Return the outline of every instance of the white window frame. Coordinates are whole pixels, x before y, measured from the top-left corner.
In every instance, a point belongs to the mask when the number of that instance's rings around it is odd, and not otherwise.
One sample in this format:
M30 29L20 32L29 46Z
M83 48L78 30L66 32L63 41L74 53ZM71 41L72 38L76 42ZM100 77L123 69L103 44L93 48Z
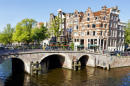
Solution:
M74 36L78 36L78 32L74 32Z
M81 36L85 36L85 32L81 32Z
M85 29L85 25L82 25L82 29Z

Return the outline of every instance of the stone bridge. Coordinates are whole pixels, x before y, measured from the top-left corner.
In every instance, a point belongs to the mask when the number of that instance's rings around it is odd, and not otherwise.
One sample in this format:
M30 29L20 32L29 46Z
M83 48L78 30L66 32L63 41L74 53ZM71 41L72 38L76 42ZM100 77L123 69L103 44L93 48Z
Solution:
M3 55L0 56L0 63L1 63L7 59L11 58L12 59L12 63L14 67L15 65L15 70L19 69L23 69L25 72L30 73L30 62L34 62L38 61L41 64L47 64L43 67L47 67L48 66L53 68L53 67L57 65L57 67L62 67L70 69L72 69L72 61L74 56L77 57L75 58L81 62L81 66L86 66L84 65L95 67L96 65L96 59L106 60L106 58L111 57L106 55L102 55L99 53L89 53L82 51L78 52L72 51L41 51L39 52L26 52L14 53Z

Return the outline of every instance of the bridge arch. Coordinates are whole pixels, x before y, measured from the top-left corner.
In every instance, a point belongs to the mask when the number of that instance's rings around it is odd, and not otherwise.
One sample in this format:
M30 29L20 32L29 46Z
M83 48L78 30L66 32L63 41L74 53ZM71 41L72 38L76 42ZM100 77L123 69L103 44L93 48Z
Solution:
M79 60L81 62L81 66L86 66L87 63L90 57L88 55L84 55L80 57Z
M81 62L81 66L94 66L94 57L93 59L92 55L87 54L89 55L85 54L83 55L81 55L78 60L79 61Z
M12 63L12 71L13 73L20 72L24 72L25 70L25 64L23 60L19 58L7 58L10 59L11 59ZM7 60L8 59L6 59L6 60Z
M70 68L71 70L72 64L70 64L71 62L71 60L68 55L61 53L55 53L53 54L48 54L42 57L39 62L40 62L40 63L42 67L43 68L43 67L47 69L43 69L45 70L47 70L57 68L59 67ZM50 58L51 58L51 59L50 60Z

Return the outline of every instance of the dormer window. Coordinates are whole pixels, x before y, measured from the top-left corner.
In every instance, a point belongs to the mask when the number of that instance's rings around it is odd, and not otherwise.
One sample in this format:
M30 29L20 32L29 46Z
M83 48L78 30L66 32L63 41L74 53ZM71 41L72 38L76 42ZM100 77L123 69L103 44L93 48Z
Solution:
M95 20L99 19L97 18L99 17L95 17Z
M89 17L89 12L88 15Z

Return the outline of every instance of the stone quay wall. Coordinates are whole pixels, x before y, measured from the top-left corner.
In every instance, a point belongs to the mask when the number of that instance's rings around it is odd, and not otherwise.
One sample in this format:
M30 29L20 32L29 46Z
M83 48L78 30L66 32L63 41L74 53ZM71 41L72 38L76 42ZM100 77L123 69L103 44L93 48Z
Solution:
M122 67L129 66L130 66L130 56L125 56L127 57L123 56L124 57L119 56L121 57L115 57L112 62L111 61L110 68Z

